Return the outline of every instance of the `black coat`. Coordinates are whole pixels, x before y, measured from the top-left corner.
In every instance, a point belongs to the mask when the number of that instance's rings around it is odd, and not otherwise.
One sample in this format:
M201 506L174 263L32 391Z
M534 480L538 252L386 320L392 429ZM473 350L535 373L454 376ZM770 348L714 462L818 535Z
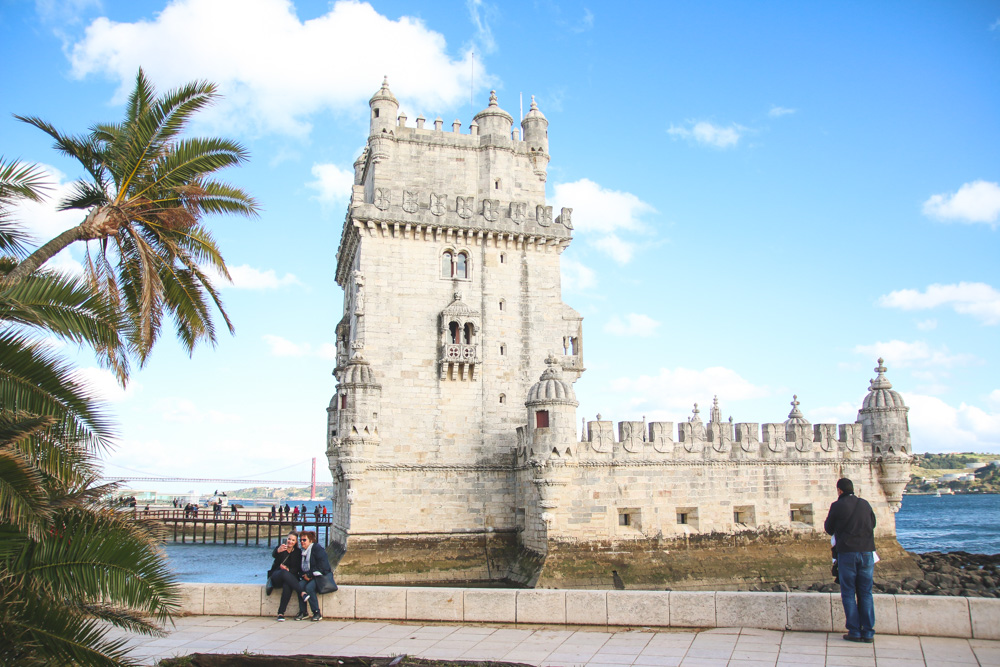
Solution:
M876 517L870 505L867 501L852 494L843 494L831 506L824 524L825 531L836 537L836 553L855 552L875 552L874 529L876 525Z
M271 552L274 559L269 572L273 572L279 569L283 563L291 574L297 578L301 574L302 554L300 549L297 545L292 551L279 553L277 547Z
M314 543L311 548L309 560L309 567L308 571L302 573L303 577L308 576L310 579L315 578L317 581L317 593L324 593L333 592L337 590L337 586L333 577L331 565L327 554L324 548L318 543Z

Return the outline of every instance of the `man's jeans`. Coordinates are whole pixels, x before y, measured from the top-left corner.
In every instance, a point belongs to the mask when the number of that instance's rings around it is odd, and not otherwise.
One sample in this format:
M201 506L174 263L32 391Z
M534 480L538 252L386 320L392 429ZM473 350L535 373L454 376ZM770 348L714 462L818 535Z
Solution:
M849 635L855 637L870 638L874 637L874 604L872 594L874 563L874 552L843 552L837 556L842 601L846 618L846 626Z

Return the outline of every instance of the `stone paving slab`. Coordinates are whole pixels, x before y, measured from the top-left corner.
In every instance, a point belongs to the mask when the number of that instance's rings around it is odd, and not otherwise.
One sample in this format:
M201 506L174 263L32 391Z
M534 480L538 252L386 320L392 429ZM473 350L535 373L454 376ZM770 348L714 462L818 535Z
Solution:
M480 625L410 623L329 619L318 622L288 620L282 623L261 617L192 616L179 618L166 637L127 636L135 659L146 665L155 665L160 659L198 652L222 653L295 654L390 656L404 654L427 658L474 660L503 660L547 667L618 667L629 666L694 667L701 665L712 667L928 667L953 666L1000 667L1000 640L886 635L877 636L873 645L844 642L842 632L811 632L737 628L714 628L710 630L634 628L611 631L559 626L513 627L496 624Z

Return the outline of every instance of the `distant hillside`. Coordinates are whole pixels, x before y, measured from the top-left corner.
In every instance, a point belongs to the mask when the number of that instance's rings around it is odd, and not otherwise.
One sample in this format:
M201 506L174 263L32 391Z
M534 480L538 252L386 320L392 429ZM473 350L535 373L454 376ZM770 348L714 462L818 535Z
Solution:
M279 488L271 487L251 487L229 490L225 490L228 496L234 498L253 499L257 500L266 499L280 500L291 499L308 499L310 495L310 486L305 486ZM327 499L331 496L333 491L332 484L316 484L316 499Z

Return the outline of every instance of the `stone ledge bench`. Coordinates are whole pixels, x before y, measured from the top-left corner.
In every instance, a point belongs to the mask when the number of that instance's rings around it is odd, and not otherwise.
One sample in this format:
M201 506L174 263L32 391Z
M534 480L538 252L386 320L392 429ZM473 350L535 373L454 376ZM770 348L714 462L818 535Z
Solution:
M319 596L323 616L334 619L595 626L670 627L699 628L738 627L811 632L836 632L844 629L844 617L839 594L830 593L687 591L638 591L357 586L344 585L335 593ZM874 595L877 633L1000 640L1000 599L878 594ZM262 586L253 584L181 584L181 615L274 616L277 612L280 590L267 597ZM297 610L295 599L288 606L293 615Z

